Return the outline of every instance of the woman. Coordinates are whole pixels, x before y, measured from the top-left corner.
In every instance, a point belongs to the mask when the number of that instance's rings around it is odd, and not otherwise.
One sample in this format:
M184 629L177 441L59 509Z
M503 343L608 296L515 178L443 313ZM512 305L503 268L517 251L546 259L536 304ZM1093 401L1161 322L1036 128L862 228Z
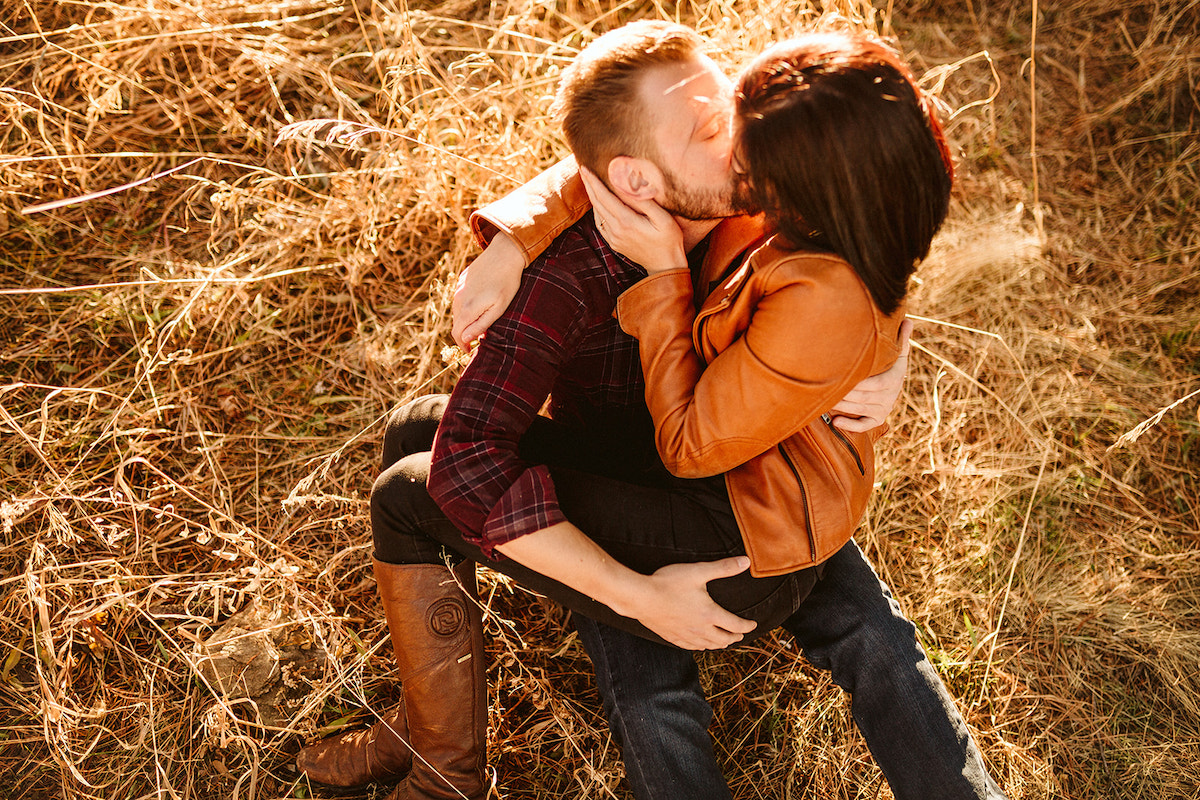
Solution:
M811 467L847 447L860 471L871 441L814 423L821 418L840 379L874 358L874 370L887 361L901 322L908 280L946 216L953 169L940 126L909 72L892 50L865 36L814 34L774 46L745 68L736 98L735 157L741 192L765 215L771 237L727 278L697 310L675 220L654 203L624 204L590 173L583 173L601 229L615 249L644 266L650 277L624 293L617 307L622 328L638 339L659 452L671 473L690 478L724 473L756 574L774 574L825 560L844 543L843 532L856 524L870 487ZM810 540L798 542L787 532L806 529Z

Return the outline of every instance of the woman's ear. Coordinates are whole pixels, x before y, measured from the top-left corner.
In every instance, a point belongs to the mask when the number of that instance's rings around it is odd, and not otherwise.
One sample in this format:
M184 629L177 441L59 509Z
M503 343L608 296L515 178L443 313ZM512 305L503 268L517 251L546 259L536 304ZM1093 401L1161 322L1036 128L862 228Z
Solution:
M664 183L662 173L653 163L646 159L619 155L611 160L608 167L608 184L616 195L624 200L645 200L658 199Z

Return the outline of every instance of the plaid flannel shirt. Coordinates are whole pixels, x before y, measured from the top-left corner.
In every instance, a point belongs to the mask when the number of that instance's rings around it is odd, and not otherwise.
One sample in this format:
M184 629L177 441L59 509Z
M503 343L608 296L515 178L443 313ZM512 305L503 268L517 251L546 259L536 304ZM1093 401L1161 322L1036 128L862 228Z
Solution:
M548 413L556 422L584 428L611 419L615 410L644 420L647 432L653 430L646 407L637 341L621 330L614 315L617 296L646 276L645 270L612 251L597 232L590 213L558 237L551 246L524 271L520 290L503 316L491 326L453 392L436 436L428 482L429 493L465 537L495 559L495 546L563 521L548 467L521 459L520 439L549 399Z

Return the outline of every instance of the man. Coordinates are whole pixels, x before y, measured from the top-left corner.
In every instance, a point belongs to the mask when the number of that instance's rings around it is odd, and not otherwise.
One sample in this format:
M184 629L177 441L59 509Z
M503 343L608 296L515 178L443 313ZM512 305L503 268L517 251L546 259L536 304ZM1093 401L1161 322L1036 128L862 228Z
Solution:
M660 524L652 515L666 495L704 511L722 508L719 481L675 482L653 467L635 347L610 319L614 297L645 274L614 255L587 218L557 237L548 251L531 264L512 308L493 326L451 400L410 405L385 442L385 470L371 497L377 573L400 668L407 706L361 737L308 749L300 764L313 777L346 783L329 765L357 762L345 771L369 780L406 769L405 754L394 742L407 736L421 759L393 797L482 797L478 713L480 646L468 602L470 574L455 570L464 590L446 580L439 543L509 573L584 612L576 621L594 662L610 719L624 750L630 780L638 797L729 797L707 734L709 714L690 653L651 640L657 637L691 649L727 646L758 627L712 601L723 582L739 581L745 558L629 569L596 543L597 537L636 560L648 549L627 528ZM788 576L762 599L808 596L797 611L789 604L783 623L799 640L810 660L833 670L837 682L855 693L854 715L899 797L997 797L953 704L917 646L909 625L852 543L824 564L825 578ZM678 216L692 253L728 247L729 238L708 239L719 217L730 213L728 82L699 51L699 39L679 26L644 24L601 38L564 79L568 140L575 148L569 118L589 103L571 91L619 73L592 107L616 110L597 126L611 135L592 138L599 153L576 153L620 192L652 196ZM684 527L690 539L704 540L707 516L700 512ZM731 521L717 513L715 553ZM427 430L442 421L431 464ZM610 502L628 496L645 501L614 512ZM548 394L554 423L536 417ZM437 515L429 494L468 539ZM444 691L474 700L439 697L430 675ZM428 475L428 495L417 478Z

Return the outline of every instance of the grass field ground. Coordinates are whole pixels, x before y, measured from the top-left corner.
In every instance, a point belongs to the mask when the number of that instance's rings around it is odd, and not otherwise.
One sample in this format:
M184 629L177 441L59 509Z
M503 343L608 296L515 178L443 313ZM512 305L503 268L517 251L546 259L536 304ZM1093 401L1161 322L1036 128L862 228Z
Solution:
M941 99L960 169L951 220L912 293L917 345L905 394L880 450L880 484L859 539L899 597L1011 798L1190 800L1200 795L1200 401L1200 136L1200 3L1196 0L952 0L695 2L306 0L1 0L0 34L0 798L273 798L321 796L290 773L291 755L307 736L365 718L398 697L375 599L364 511L383 417L396 402L451 385L459 366L447 346L449 287L474 252L464 224L471 209L530 177L565 151L547 113L558 70L595 33L646 16L681 19L703 32L730 70L770 42L837 12L895 38ZM491 665L491 760L506 798L626 797L620 761L599 714L587 660L559 608L485 574ZM845 697L782 636L737 653L702 656L721 756L737 798L890 798L850 718ZM281 664L254 679L254 699L225 691L205 644L241 624L242 661Z

